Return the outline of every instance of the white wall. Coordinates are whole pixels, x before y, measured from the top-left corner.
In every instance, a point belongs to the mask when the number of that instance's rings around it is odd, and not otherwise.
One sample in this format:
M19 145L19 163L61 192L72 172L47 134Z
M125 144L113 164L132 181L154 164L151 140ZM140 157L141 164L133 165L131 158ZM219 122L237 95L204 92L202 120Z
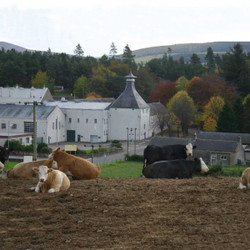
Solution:
M141 140L147 138L152 135L149 135L149 108L147 109L127 109L123 108L119 109L115 109L111 108L109 112L109 139L112 140L127 140L127 138L134 140L135 136L135 127L136 129L136 140Z
M66 115L66 131L69 130L74 130L75 132L75 141L79 140L78 139L78 135L82 136L80 141L85 142L90 142L91 140L91 136L94 136L98 138L98 142L106 142L108 138L107 136L108 132L108 111L106 110L94 110L74 109L63 109L63 111ZM67 139L66 137L65 140Z

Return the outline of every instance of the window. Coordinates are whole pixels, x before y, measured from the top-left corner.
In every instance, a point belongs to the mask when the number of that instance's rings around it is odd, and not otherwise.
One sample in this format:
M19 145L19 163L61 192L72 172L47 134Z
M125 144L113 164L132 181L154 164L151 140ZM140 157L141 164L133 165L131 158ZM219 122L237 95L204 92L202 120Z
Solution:
M94 123L96 124L97 123L97 119L94 119Z
M26 143L29 144L30 142L30 138L28 137L26 137Z
M220 158L222 160L227 160L227 156L225 155L221 155Z
M144 130L146 128L146 124L144 124Z
M88 123L88 117L86 120L86 123Z
M1 125L1 129L6 129L6 123L2 123Z
M24 132L27 132L25 133L29 132L33 132L34 130L33 122L24 122Z
M17 124L12 124L11 129L17 129Z
M70 124L72 120L70 119L72 118L69 118L69 122Z
M77 123L81 122L80 121L79 117L77 120Z
M54 121L52 124L52 128L54 131Z

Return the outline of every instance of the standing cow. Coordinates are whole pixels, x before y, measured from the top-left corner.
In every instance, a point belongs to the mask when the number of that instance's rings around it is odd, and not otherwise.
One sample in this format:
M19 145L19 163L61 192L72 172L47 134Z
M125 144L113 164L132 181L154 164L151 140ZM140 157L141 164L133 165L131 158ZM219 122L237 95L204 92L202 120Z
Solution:
M168 160L185 159L188 157L192 157L193 155L193 151L196 147L197 146L193 146L190 142L186 145L182 145L178 144L174 145L168 145L162 146L148 145L144 150L144 167L157 161Z
M9 152L8 149L7 149L4 147L0 146L0 161L4 164L7 159L8 161L9 156Z
M186 178L192 178L193 173L197 172L201 172L204 173L209 171L209 169L205 163L202 159L202 158L198 159L196 158L193 160L187 160L183 159L164 161L158 161L151 164L145 167L142 172L145 177L150 178L177 178L181 179Z

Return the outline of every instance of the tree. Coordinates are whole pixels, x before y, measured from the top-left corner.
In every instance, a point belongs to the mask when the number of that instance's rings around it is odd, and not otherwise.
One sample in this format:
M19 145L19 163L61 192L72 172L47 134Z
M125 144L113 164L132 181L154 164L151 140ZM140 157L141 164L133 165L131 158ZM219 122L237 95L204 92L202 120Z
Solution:
M244 110L243 115L243 122L244 120L243 127L243 132L249 133L250 131L250 94L249 94L244 98L243 103Z
M220 111L219 117L217 123L216 131L219 132L236 132L237 128L237 125L235 115L233 111L233 110L230 105L226 102L223 107L221 113Z
M131 49L130 50L129 45L126 45L123 51L123 56L122 54L123 62L126 64L132 69L135 69L136 67L135 61L134 59L135 55L133 55Z
M211 118L217 122L219 117L219 115L225 103L223 98L219 96L213 96L215 97L211 97L209 103L205 106L203 116L203 120L205 121L210 118Z
M236 118L237 126L237 132L242 132L244 123L245 123L244 120L244 107L242 102L242 98L240 97L239 97L234 101L233 106L233 110Z
M204 70L204 69L201 63L200 58L196 55L198 54L193 54L191 57L191 59L189 65L189 69L190 73L188 74L191 74L193 76L201 76L203 74Z
M160 81L160 82L156 84L154 89L150 94L150 98L152 102L160 102L165 106L168 101L175 95L176 91L176 84L175 82L165 81Z
M211 47L210 46L207 50L207 55L206 53L205 59L207 63L207 69L208 73L214 73L215 71L216 66L215 61L215 57L213 51Z
M172 97L167 105L167 108L169 112L173 112L180 121L182 130L184 136L188 135L188 128L191 123L195 120L196 109L194 103L192 99L187 93L186 91L179 91Z
M90 91L90 88L88 80L85 76L81 76L81 77L77 79L74 85L74 93L77 97L82 98L86 97Z
M74 54L79 57L83 57L84 55L84 51L82 49L81 45L79 44L78 43L74 51Z
M176 82L177 83L176 88L177 91L184 90L186 89L186 84L188 83L188 79L186 77L182 76L178 78Z
M54 90L55 80L48 76L46 72L38 71L36 75L32 80L32 86L36 88L43 88L44 86L49 88L51 92L52 91Z
M230 52L229 52L225 55L222 58L222 63L223 77L231 84L237 87L241 94L241 95L245 95L250 92L250 75L249 68L247 62L247 56L245 52L244 54L241 44L237 43Z
M204 123L203 129L205 130L203 131L215 132L216 130L217 123L216 120L210 117L211 118L206 119Z
M117 49L113 41L110 47L109 57L112 58L114 58L117 54Z

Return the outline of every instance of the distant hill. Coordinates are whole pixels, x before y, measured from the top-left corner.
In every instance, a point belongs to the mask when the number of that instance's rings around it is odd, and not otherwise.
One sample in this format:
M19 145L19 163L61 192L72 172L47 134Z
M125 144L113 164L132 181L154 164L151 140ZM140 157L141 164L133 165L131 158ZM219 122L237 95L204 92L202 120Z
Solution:
M136 63L141 63L141 62L145 63L150 60L154 58L161 58L163 55L168 53L168 49L171 48L171 54L175 60L181 57L183 57L185 61L189 61L191 57L195 52L200 58L201 62L205 62L205 58L208 48L211 47L215 55L217 54L221 55L226 53L231 51L229 50L232 49L236 43L240 43L246 53L250 52L250 42L240 42L234 41L236 42L221 42L199 43L193 43L179 44L162 46L158 46L140 49L138 50L134 50L133 53L135 55L135 59ZM0 42L0 49L3 48L6 50L14 49L19 52L29 51L30 52L35 51L33 50L27 49L20 46L5 42Z
M163 46L151 47L132 51L135 56L135 60L137 64L141 62L145 63L150 60L154 58L161 58L163 55L168 53L168 50L170 47L171 51L171 55L172 55L174 59L178 59L183 56L185 61L189 61L191 57L194 53L198 55L200 58L202 63L203 61L204 63L207 50L210 46L211 47L215 55L217 54L221 55L231 51L229 50L232 49L236 43L240 43L241 44L243 48L247 53L250 52L250 42L240 42L234 41L236 42L222 42L200 43L194 43L180 44Z
M2 48L6 50L10 50L13 49L17 51L18 52L30 51L30 52L34 50L27 49L20 46L5 42L0 42L0 49L2 49Z

